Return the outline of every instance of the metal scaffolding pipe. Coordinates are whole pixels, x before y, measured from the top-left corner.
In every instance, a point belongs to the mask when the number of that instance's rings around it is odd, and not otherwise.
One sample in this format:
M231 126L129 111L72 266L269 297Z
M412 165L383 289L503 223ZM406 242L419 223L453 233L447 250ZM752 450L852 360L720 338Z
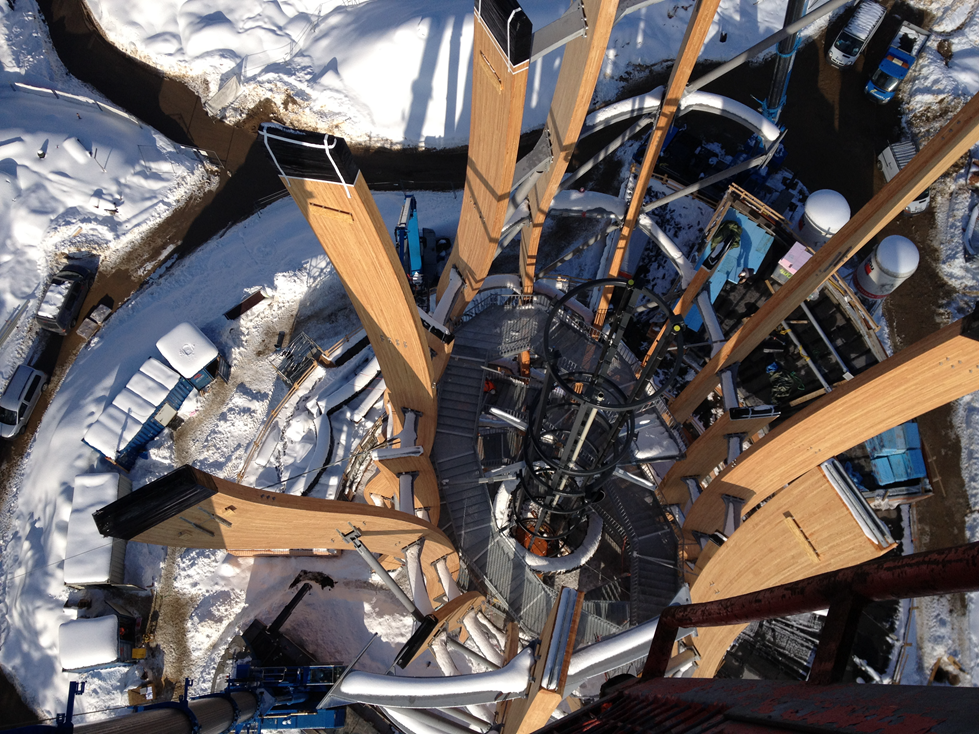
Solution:
M450 637L446 637L446 644L448 648L455 650L459 652L472 661L484 666L492 670L499 669L500 666L488 659L484 656L455 639Z
M421 563L421 553L424 542L423 539L405 549L405 563L413 599L415 607L424 615L432 614L433 610L427 589Z
M434 563L438 576L446 595L447 599L451 601L461 595L461 593L455 580L452 576L447 564L446 558L442 557Z
M355 528L351 533L341 534L345 541L353 545L355 549L399 601L419 623L425 622L425 616L414 604L370 551L360 540L360 531Z
M504 664L503 656L495 647L489 639L474 611L471 611L463 617L463 623L471 638L484 656L488 659L495 663L498 667Z
M687 85L685 92L691 92L702 88L747 61L752 59L776 44L801 30L825 15L845 5L849 0L831 0L807 14L795 22L756 44L750 48Z

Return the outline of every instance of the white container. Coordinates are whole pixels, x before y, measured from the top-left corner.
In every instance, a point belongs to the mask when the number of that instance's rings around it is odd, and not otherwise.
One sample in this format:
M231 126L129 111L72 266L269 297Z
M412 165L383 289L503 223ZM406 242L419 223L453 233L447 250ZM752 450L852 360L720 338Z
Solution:
M881 241L855 271L854 284L857 290L863 297L873 300L883 299L892 292L916 271L919 261L919 251L911 240L898 235L892 235Z
M94 512L131 492L131 481L117 473L94 473L75 476L73 502L67 533L66 556L63 569L65 585L81 587L85 585L124 584L125 557L127 541L117 538L108 541L99 532L93 517Z
M837 192L829 189L824 189L812 193L806 201L801 226L802 239L814 249L818 249L844 226L849 221L851 214L849 205L844 197Z
M79 164L88 164L91 160L91 156L89 152L79 140L73 136L65 140L62 145L63 149Z

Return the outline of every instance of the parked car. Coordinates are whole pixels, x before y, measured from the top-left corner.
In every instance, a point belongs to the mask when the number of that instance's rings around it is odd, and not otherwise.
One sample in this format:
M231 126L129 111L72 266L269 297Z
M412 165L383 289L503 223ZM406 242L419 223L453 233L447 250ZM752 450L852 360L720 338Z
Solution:
M23 431L48 380L46 374L26 364L22 364L16 370L0 398L0 438L12 438Z
M852 17L831 46L827 54L828 61L834 66L840 68L852 65L864 50L886 15L886 9L879 4L866 0L859 4Z
M882 172L886 182L891 181L905 165L907 165L917 152L915 144L910 140L903 140L891 144L877 157L878 166ZM926 211L930 203L930 189L926 188L905 208L904 213L911 215Z
M898 86L906 77L930 37L929 33L923 29L905 21L892 41L877 69L873 73L865 87L865 91L876 103L886 103L893 98Z
M92 282L92 274L86 269L76 264L69 264L55 275L47 289L36 316L36 321L41 328L64 336L76 324L79 313Z

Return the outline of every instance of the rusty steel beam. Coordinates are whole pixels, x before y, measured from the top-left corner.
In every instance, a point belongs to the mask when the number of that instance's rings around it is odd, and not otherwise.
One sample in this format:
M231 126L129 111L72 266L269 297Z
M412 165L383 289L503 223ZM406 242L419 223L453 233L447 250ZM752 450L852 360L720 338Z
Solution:
M902 599L979 590L979 542L895 558L881 559L764 590L717 601L665 608L662 612L643 672L643 677L662 677L670 659L677 632L681 628L707 627L739 624L825 609L848 595L857 595L871 601Z

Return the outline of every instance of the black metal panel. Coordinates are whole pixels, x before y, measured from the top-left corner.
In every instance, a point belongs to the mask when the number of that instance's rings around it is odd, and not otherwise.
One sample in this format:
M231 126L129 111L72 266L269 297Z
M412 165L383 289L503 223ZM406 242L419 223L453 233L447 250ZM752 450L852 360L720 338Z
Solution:
M532 23L515 0L475 0L475 12L481 19L509 59L511 65L518 65L530 59L533 35Z
M352 185L356 180L359 169L344 139L318 132L305 131L288 128L272 123L263 123L260 127L260 133L278 169L287 177L307 179Z
M217 490L209 475L190 466L185 465L106 506L92 514L102 536L129 540L216 494Z

